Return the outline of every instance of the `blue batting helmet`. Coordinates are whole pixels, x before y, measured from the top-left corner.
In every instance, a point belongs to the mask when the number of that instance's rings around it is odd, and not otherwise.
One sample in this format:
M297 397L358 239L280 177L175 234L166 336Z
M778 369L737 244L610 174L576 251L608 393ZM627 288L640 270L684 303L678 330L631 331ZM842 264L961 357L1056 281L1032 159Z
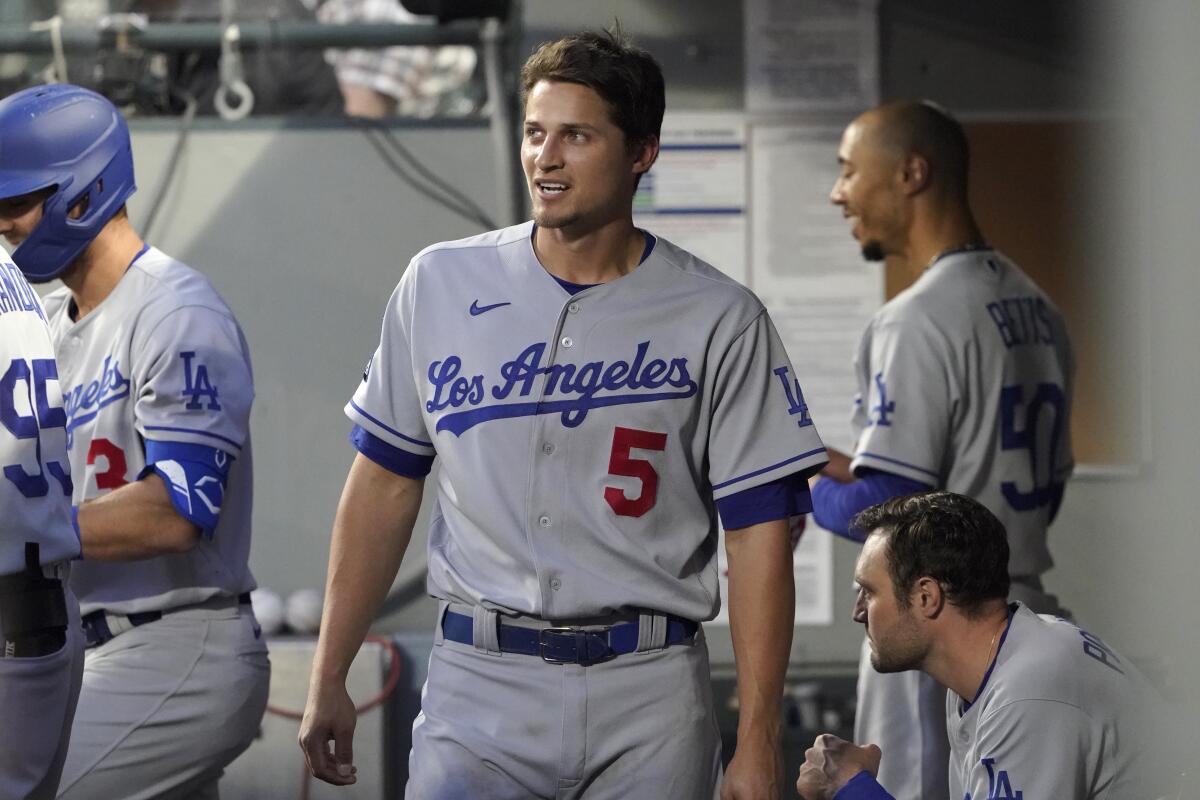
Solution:
M110 101L95 92L65 83L28 88L0 100L0 198L10 198L52 188L44 203L42 220L12 254L13 261L32 282L45 282L58 276L73 262L136 190L129 132L123 116ZM69 210L86 197L86 209L78 219L70 219Z

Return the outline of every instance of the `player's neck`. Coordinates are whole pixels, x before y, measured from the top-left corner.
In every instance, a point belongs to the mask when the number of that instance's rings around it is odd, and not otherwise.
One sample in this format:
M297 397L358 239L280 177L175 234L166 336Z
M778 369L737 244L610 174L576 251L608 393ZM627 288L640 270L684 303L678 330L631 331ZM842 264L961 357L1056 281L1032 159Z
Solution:
M951 251L983 243L983 236L969 209L960 204L948 203L943 207L915 216L910 234L906 261L915 278L939 256Z
M974 701L998 653L1008 619L1008 609L1004 603L998 603L976 618L968 618L955 612L955 618L940 637L940 645L933 650L922 670L967 701Z
M538 225L533 241L535 252L542 266L553 275L571 283L589 285L608 282L627 274L637 267L644 249L644 236L633 226L631 218L625 217L583 232L569 228L546 228Z
M145 245L126 218L114 218L104 228L97 237L62 275L62 281L71 290L76 309L75 320L79 321L96 308L115 288L131 263Z

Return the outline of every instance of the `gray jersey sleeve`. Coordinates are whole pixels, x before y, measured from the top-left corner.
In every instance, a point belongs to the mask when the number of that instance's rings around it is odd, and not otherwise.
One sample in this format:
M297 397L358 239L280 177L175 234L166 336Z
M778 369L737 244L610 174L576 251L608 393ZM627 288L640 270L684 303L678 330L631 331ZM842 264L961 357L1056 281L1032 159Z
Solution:
M184 306L171 311L151 326L141 341L133 341L131 350L137 359L133 366L133 378L137 393L134 412L138 430L145 439L200 444L221 449L237 456L248 436L249 415L253 397L253 384L250 365L244 341L233 319L225 313L203 306Z
M369 363L363 380L345 409L347 416L372 434L395 447L423 456L433 457L434 450L422 411L419 391L415 381L410 336L413 317L413 298L418 271L415 265L410 265L390 299L384 315L380 342Z
M814 470L826 461L825 450L815 428L793 367L769 317L764 310L733 342L722 356L714 382L713 407L709 441L709 475L716 499L796 473Z
M912 320L882 324L872 330L859 359L860 383L864 384L855 413L863 426L853 455L852 468L868 467L893 473L930 485L940 485L942 481L943 459L948 443L950 424L956 413L955 389L948 368L951 359L943 353L945 345L935 331Z
M1057 798L1082 798L1096 796L1095 780L1102 771L1100 762L1111 743L1105 743L1104 730L1078 707L1055 700L1027 699L1007 704L991 712L980 721L976 763L967 766L963 790L972 798L1028 798L1034 800Z

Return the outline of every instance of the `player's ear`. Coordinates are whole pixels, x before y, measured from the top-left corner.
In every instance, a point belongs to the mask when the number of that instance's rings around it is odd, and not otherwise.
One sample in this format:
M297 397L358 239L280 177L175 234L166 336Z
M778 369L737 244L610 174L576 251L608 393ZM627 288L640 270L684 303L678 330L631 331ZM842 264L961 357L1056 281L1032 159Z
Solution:
M632 167L632 171L639 175L649 171L658 156L660 147L658 136L648 136L632 145L632 151L635 158Z
M938 618L945 606L946 598L941 585L937 580L929 576L924 576L917 581L914 592L913 603L920 615L925 618L930 619Z
M931 174L929 161L923 156L914 153L908 155L903 162L900 176L902 188L907 195L914 195L924 190L929 186Z

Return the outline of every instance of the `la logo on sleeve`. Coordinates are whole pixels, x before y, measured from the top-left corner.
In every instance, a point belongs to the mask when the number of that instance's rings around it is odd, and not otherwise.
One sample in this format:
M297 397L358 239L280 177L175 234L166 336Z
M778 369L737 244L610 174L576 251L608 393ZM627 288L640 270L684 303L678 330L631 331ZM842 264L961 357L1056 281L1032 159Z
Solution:
M981 762L987 771L989 780L989 787L987 800L1023 800L1023 791L1014 791L1007 771L1002 769L998 770L995 767L995 758L983 758ZM969 795L965 800L970 800Z
M803 396L798 379L790 375L789 366L781 366L772 371L780 379L788 404L788 414L794 416L799 415L797 422L798 427L807 427L813 424L812 418L809 413L809 408Z
M190 396L190 400L185 407L190 410L196 410L202 408L201 397L207 398L208 402L207 408L211 410L220 410L217 387L210 381L206 364L201 363L196 365L194 371L192 362L196 355L195 351L187 351L178 353L184 364L185 387L180 395Z

